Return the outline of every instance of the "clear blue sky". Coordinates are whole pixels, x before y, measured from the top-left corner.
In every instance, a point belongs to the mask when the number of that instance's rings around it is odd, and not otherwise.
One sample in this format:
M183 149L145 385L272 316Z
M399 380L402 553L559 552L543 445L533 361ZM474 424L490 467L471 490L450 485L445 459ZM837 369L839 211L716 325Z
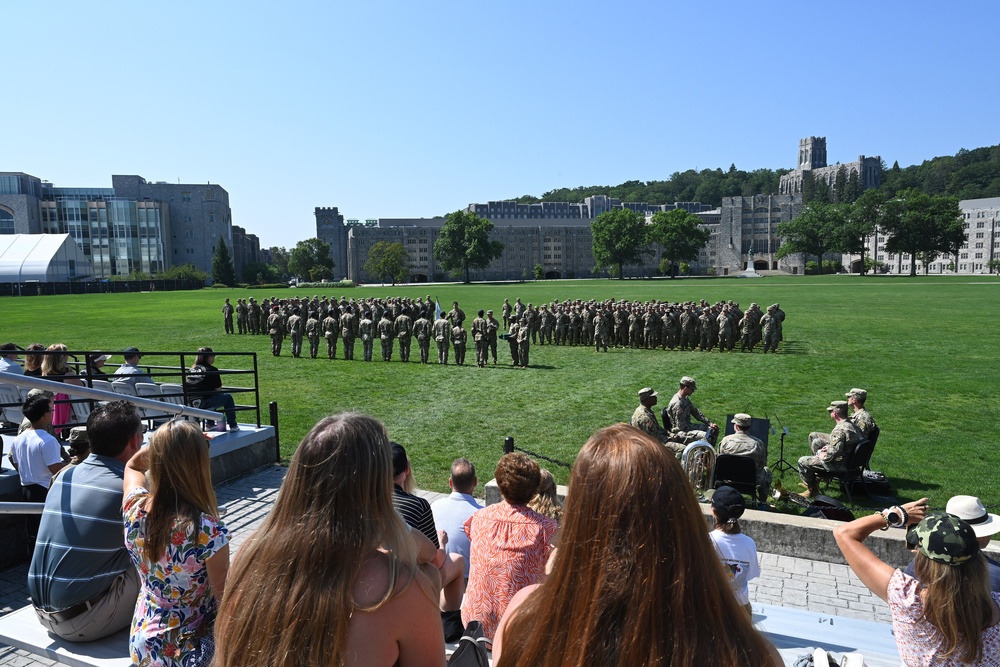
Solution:
M829 163L875 154L904 166L964 149L997 144L1000 86L996 39L1000 2L704 2L555 0L329 2L9 2L2 9L4 66L0 171L25 171L64 187L111 187L111 174L138 174L150 180L219 183L229 191L234 221L260 237L263 246L290 245L315 235L314 206L338 206L347 217L429 217L488 200L543 193L553 188L665 179L688 168L793 168L801 136L827 136Z

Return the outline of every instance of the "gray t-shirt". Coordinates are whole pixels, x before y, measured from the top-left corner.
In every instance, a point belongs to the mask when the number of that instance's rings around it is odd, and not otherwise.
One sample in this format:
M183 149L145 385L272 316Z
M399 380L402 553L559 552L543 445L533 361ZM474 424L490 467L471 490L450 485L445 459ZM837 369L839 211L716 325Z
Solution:
M47 497L28 574L28 588L34 605L49 611L59 611L96 597L109 588L115 578L133 566L124 544L122 514L124 464L113 458L92 454L82 462L65 470L54 479Z

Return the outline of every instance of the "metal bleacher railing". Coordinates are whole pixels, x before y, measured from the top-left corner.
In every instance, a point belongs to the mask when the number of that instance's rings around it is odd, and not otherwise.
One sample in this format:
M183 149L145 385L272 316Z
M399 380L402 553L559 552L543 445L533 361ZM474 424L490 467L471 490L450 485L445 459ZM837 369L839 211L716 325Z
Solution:
M60 352L38 351L27 353L40 355L65 354L69 356L68 367L73 375L32 377L5 373L0 375L0 408L3 412L4 432L16 432L20 417L20 407L30 388L43 388L68 397L57 399L56 404L69 404L69 419L55 425L58 430L86 424L86 419L96 402L120 399L128 400L139 408L144 420L152 422L169 419L172 415L187 416L205 420L222 418L218 411L198 409L201 395L189 389L185 381L199 352L143 352L138 368L154 382L135 385L113 381L124 377L113 375L114 369L124 364L109 364L98 370L96 359L104 354L124 362L124 352L105 352L79 351ZM227 367L218 369L223 381L222 391L233 395L238 421L241 414L252 412L257 427L261 426L257 355L249 352L215 353L218 360L224 360ZM66 377L74 377L82 382L83 386L62 382ZM252 403L241 402L240 396L252 396ZM147 363L151 357L164 363Z

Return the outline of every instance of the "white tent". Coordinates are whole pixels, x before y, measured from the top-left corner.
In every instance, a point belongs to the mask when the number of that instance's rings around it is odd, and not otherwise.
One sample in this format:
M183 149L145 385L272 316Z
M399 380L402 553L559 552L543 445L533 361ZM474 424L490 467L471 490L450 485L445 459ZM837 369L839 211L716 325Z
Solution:
M16 234L12 235L0 235L0 283L14 283L31 281L48 282L60 282L93 277L93 271L91 263L80 247L69 234Z

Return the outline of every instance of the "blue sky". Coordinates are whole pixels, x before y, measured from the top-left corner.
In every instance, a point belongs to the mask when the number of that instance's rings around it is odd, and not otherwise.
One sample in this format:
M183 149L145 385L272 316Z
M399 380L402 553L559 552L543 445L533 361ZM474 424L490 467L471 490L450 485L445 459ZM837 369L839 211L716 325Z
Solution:
M338 206L347 217L431 217L474 203L575 186L665 179L678 170L736 166L742 169L794 167L800 137L827 136L829 163L875 154L904 166L966 148L997 144L1000 86L995 45L1000 2L816 2L541 1L467 2L11 2L3 7L4 94L0 171L24 171L65 187L111 187L111 174L138 174L150 180L220 183L229 192L234 222L259 236L263 245L290 245L315 235L314 206Z

